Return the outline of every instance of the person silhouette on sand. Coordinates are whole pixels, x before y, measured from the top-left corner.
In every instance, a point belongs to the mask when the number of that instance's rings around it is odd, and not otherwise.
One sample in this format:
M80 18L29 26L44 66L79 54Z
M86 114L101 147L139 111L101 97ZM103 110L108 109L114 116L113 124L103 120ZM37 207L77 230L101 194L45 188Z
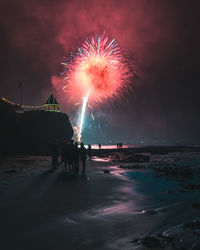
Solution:
M69 165L68 166L69 158L69 143L68 145L66 141L63 145L63 149L62 154L63 152L63 158L65 170L67 170L67 168Z
M92 149L90 144L88 144L88 154L90 161L91 159Z
M79 169L79 152L78 143L75 143L74 148L74 169L75 175L78 175Z
M84 144L82 141L80 151L80 157L82 164L82 174L85 175L86 161L87 155L87 151L85 147L84 148Z
M61 159L60 164L61 164L65 162L65 142L62 142L60 145L60 147Z
M71 140L70 144L68 146L68 161L69 171L74 171L74 140Z
M54 169L57 168L58 163L58 159L59 153L58 144L55 142L53 142L52 146L52 150L51 154L52 158L52 165Z

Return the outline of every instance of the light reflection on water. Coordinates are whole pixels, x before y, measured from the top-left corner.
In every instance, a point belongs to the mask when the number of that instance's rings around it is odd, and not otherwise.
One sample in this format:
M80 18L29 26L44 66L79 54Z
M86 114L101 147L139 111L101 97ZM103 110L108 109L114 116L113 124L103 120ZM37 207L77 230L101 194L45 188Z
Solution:
M111 160L108 158L102 158L94 156L92 158L93 161L102 162L108 162Z
M135 214L139 214L140 213L135 211L135 210L132 202L120 202L119 200L118 204L116 204L109 206L101 207L95 210L94 209L89 212L87 216L90 217L95 217L111 215L116 216L114 215L126 214L131 212ZM85 214L84 216L86 216Z
M175 179L169 177L163 176L156 178L153 172L149 172L148 174L144 171L140 170L137 170L133 171L127 171L123 173L121 173L121 175L133 182L133 189L140 192L145 193L149 198L150 196L151 203L155 204L166 205L170 205L176 203L188 202L198 197L199 194L197 192L193 192L189 191L183 193L179 191L182 189L182 188L179 181Z
M117 145L101 145L101 149L117 149ZM123 145L123 148L133 148L137 146L134 145ZM99 145L98 144L95 144L91 145L92 149L99 149Z

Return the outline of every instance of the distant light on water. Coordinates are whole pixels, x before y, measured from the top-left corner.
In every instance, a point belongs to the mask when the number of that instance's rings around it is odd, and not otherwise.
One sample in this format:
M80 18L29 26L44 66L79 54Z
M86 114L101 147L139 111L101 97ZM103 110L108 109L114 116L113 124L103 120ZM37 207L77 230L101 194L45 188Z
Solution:
M101 149L117 149L117 145L101 145ZM136 146L133 145L123 145L123 148L132 148ZM99 149L99 145L97 144L93 144L92 147L92 149Z

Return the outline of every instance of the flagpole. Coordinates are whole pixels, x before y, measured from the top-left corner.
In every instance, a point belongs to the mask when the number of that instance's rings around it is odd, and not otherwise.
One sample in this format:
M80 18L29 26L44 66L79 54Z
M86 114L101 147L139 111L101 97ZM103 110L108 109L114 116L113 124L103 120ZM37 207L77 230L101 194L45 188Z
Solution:
M21 96L20 96L21 108L22 106L22 83L20 89Z

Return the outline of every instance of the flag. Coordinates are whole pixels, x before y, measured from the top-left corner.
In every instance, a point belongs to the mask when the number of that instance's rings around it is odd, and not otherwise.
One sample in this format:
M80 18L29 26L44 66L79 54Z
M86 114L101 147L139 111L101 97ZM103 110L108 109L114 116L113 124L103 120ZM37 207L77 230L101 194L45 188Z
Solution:
M21 80L17 86L17 88L22 88L22 82Z

